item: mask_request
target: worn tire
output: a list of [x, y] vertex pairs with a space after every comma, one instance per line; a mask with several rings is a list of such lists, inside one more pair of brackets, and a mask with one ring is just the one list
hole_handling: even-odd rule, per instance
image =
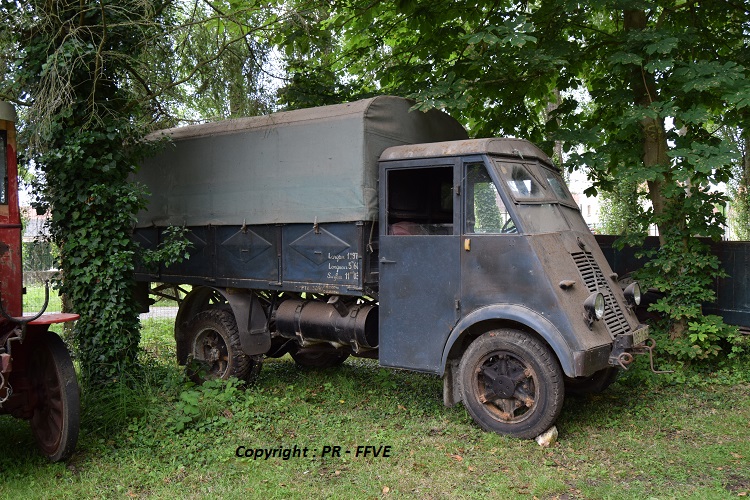
[[611, 385], [619, 376], [620, 370], [614, 367], [610, 367], [598, 371], [587, 377], [578, 377], [574, 378], [564, 377], [564, 382], [566, 395], [581, 395], [595, 393], [601, 393]]
[[303, 348], [290, 350], [290, 354], [298, 366], [305, 368], [318, 369], [332, 367], [341, 365], [349, 356], [349, 352], [343, 352], [336, 349], [318, 349], [310, 350]]
[[209, 309], [195, 315], [187, 325], [187, 345], [189, 349], [187, 368], [188, 376], [195, 382], [200, 384], [207, 380], [219, 378], [226, 379], [233, 376], [242, 379], [246, 379], [254, 367], [256, 361], [242, 352], [238, 330], [235, 319], [231, 311], [220, 309]]
[[534, 438], [551, 427], [561, 413], [564, 397], [563, 375], [557, 360], [549, 348], [536, 338], [517, 330], [501, 329], [485, 333], [472, 342], [462, 356], [459, 371], [463, 403], [475, 421], [485, 430], [520, 438]]
[[31, 428], [41, 452], [54, 462], [66, 459], [73, 453], [78, 439], [80, 418], [80, 392], [73, 363], [66, 346], [59, 336], [52, 332], [43, 332], [31, 347], [28, 372], [31, 389], [30, 399], [35, 402], [30, 420]]

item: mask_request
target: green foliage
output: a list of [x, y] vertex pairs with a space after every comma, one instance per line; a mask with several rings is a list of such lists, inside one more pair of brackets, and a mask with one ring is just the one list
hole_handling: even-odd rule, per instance
[[674, 242], [670, 239], [657, 250], [651, 252], [651, 259], [637, 275], [650, 288], [654, 288], [660, 292], [667, 294], [653, 305], [650, 309], [664, 314], [668, 321], [675, 322], [684, 319], [693, 321], [701, 316], [701, 303], [712, 302], [715, 297], [712, 287], [714, 278], [726, 276], [719, 264], [718, 258], [710, 253], [705, 243], [696, 238]]
[[173, 100], [162, 99], [162, 106], [182, 119], [195, 120], [215, 120], [265, 114], [271, 110], [272, 103], [265, 86], [272, 30], [278, 14], [268, 5], [253, 1], [241, 1], [213, 0], [193, 3], [175, 2], [170, 3], [170, 12], [173, 17], [162, 41], [169, 41], [162, 50], [151, 55], [159, 66], [166, 61], [171, 61], [170, 72], [155, 79], [162, 85], [177, 84], [169, 91]]
[[628, 182], [613, 183], [610, 191], [602, 191], [598, 193], [600, 201], [600, 220], [601, 224], [600, 233], [611, 235], [622, 235], [629, 239], [635, 238], [640, 239], [648, 232], [646, 227], [642, 227], [645, 222], [640, 216], [644, 199], [644, 193], [639, 190], [638, 186]]
[[497, 208], [497, 191], [494, 185], [487, 182], [483, 183], [477, 183], [474, 185], [475, 193], [474, 192], [475, 231], [480, 232], [486, 231], [489, 232], [499, 232], [503, 226], [504, 222]]
[[746, 130], [735, 130], [731, 132], [738, 132], [735, 137], [734, 133], [727, 134], [731, 140], [736, 142], [741, 153], [741, 160], [733, 166], [733, 176], [729, 184], [731, 216], [729, 222], [733, 235], [737, 240], [750, 241], [750, 130], [750, 126], [746, 125]]
[[188, 428], [194, 428], [201, 431], [211, 431], [214, 423], [215, 425], [223, 415], [225, 421], [228, 414], [222, 415], [222, 411], [238, 398], [243, 383], [237, 379], [233, 378], [228, 380], [216, 379], [208, 381], [199, 386], [191, 386], [180, 393], [178, 401], [176, 401], [174, 414], [169, 416], [167, 421], [175, 432], [181, 432]]
[[56, 250], [49, 241], [41, 240], [34, 240], [36, 241], [22, 242], [22, 260], [24, 272], [29, 272], [46, 271], [52, 269], [54, 265], [53, 250], [56, 254]]
[[723, 323], [722, 318], [718, 316], [708, 315], [698, 317], [693, 321], [688, 322], [687, 335], [661, 344], [660, 349], [673, 362], [692, 364], [702, 361], [714, 361], [718, 358], [733, 358], [743, 354], [747, 346], [747, 338], [739, 333], [737, 327], [729, 326]]
[[125, 74], [141, 53], [150, 20], [162, 6], [159, 2], [78, 2], [52, 5], [44, 2], [3, 5], [13, 13], [15, 39], [23, 51], [10, 87], [22, 88], [32, 102], [26, 132], [37, 138], [28, 154], [40, 173], [40, 181], [36, 186], [37, 206], [53, 209], [49, 224], [51, 238], [59, 250], [61, 276], [60, 290], [81, 318], [75, 329], [75, 341], [83, 381], [96, 385], [117, 380], [135, 367], [139, 340], [139, 321], [131, 290], [135, 248], [130, 236], [135, 214], [143, 205], [143, 192], [128, 182], [128, 175], [134, 171], [144, 148], [138, 143], [144, 129], [132, 117], [138, 109], [138, 101], [127, 91]]
[[162, 264], [166, 266], [176, 263], [180, 263], [185, 259], [189, 258], [189, 248], [193, 245], [187, 238], [188, 229], [184, 227], [170, 226], [165, 228], [161, 235], [161, 240], [156, 249], [142, 250], [138, 256], [142, 264], [148, 268]]
[[735, 239], [742, 241], [750, 241], [750, 196], [747, 195], [747, 190], [744, 190], [736, 192], [730, 203], [733, 212], [733, 216], [730, 220], [730, 224]]
[[3, 74], [0, 96], [29, 105], [22, 128], [26, 163], [34, 164], [41, 177], [36, 185], [37, 206], [53, 209], [49, 233], [59, 249], [62, 291], [81, 318], [76, 327], [75, 337], [84, 380], [97, 384], [121, 378], [124, 373], [135, 368], [138, 337], [138, 315], [132, 299], [131, 282], [136, 257], [148, 265], [180, 261], [186, 254], [187, 244], [183, 229], [173, 228], [157, 250], [139, 255], [130, 237], [135, 215], [144, 203], [142, 189], [127, 182], [142, 156], [152, 149], [140, 140], [154, 123], [174, 125], [174, 116], [210, 118], [256, 114], [270, 109], [261, 84], [271, 28], [277, 23], [277, 12], [265, 5], [221, 0], [191, 4], [163, 0], [85, 1], [77, 2], [2, 2], [0, 9], [8, 23], [0, 38], [0, 46], [9, 49], [0, 54], [0, 68]]

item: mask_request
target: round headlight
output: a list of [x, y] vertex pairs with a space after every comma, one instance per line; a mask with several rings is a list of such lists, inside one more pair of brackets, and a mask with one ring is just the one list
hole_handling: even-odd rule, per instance
[[625, 288], [624, 294], [626, 299], [630, 305], [635, 306], [639, 305], [641, 302], [641, 290], [639, 285], [637, 282], [633, 282]]
[[597, 293], [595, 301], [595, 314], [597, 321], [603, 318], [605, 310], [605, 300], [603, 294]]
[[604, 315], [605, 307], [605, 300], [603, 295], [598, 292], [594, 292], [584, 301], [584, 309], [586, 313], [586, 316], [590, 322], [602, 319]]

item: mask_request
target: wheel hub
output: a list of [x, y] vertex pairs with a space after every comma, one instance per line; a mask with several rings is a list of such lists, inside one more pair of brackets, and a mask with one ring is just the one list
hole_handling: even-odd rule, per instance
[[514, 356], [503, 353], [498, 353], [487, 360], [480, 369], [481, 377], [483, 381], [483, 389], [480, 389], [479, 400], [484, 403], [490, 405], [492, 411], [496, 413], [502, 420], [509, 421], [524, 418], [524, 414], [535, 404], [533, 393], [532, 371]]
[[491, 390], [497, 395], [502, 398], [510, 398], [514, 396], [515, 390], [516, 385], [510, 377], [506, 376], [501, 376], [491, 382]]
[[506, 356], [498, 356], [483, 367], [482, 371], [488, 392], [497, 397], [505, 399], [513, 398], [519, 381], [522, 380], [516, 375], [515, 379], [514, 374], [510, 373], [509, 361]]

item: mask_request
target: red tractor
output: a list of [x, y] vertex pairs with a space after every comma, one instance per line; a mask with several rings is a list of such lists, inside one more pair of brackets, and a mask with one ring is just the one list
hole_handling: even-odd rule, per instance
[[51, 324], [70, 322], [78, 319], [78, 315], [61, 313], [43, 314], [48, 302], [48, 287], [42, 312], [26, 318], [22, 313], [22, 285], [21, 237], [22, 227], [19, 210], [15, 128], [16, 112], [10, 104], [0, 101], [0, 414], [10, 414], [15, 417], [29, 420], [34, 435], [43, 454], [55, 462], [68, 458], [75, 448], [79, 430], [80, 409], [79, 388], [74, 367], [66, 346], [59, 336], [48, 329]]

